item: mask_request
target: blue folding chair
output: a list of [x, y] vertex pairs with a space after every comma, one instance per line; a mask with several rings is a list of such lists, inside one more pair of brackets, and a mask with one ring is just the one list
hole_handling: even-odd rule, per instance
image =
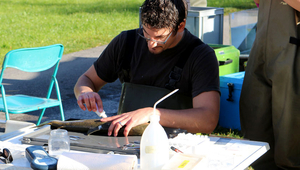
[[[36, 125], [39, 125], [46, 109], [50, 107], [59, 106], [62, 121], [65, 121], [59, 86], [56, 77], [57, 72], [58, 68], [64, 49], [63, 45], [59, 44], [47, 46], [42, 47], [26, 48], [13, 50], [7, 53], [4, 60], [0, 77], [0, 85], [2, 96], [0, 100], [0, 110], [5, 112], [6, 120], [9, 120], [9, 114], [18, 114], [37, 110], [42, 109], [38, 120]], [[31, 96], [20, 94], [6, 96], [5, 89], [3, 83], [3, 77], [5, 69], [9, 67], [17, 69], [26, 72], [39, 72], [47, 70], [54, 67], [55, 66], [50, 83], [47, 94], [46, 98], [40, 97]], [[55, 84], [57, 99], [50, 99], [50, 97], [53, 87]]]

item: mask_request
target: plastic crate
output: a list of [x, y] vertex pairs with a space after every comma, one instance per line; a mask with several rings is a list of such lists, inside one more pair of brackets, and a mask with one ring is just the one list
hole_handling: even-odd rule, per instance
[[205, 7], [190, 7], [189, 11], [188, 9], [188, 14], [186, 22], [186, 27], [191, 33], [200, 38], [203, 42], [211, 44], [223, 44], [223, 20], [224, 10], [223, 8]]

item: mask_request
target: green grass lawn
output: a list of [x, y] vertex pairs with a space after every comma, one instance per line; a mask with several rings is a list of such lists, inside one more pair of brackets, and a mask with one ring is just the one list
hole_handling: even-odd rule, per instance
[[[10, 50], [27, 47], [33, 47], [42, 46], [59, 43], [63, 44], [65, 48], [64, 54], [91, 48], [107, 44], [118, 34], [123, 30], [131, 29], [138, 27], [138, 12], [143, 0], [1, 0], [0, 3], [0, 65], [4, 56]], [[256, 7], [252, 0], [208, 0], [208, 7], [223, 7], [225, 15], [231, 12]]]
[[124, 30], [138, 27], [138, 13], [139, 7], [144, 0], [60, 0], [0, 0], [0, 19], [1, 23], [0, 28], [0, 60], [2, 60], [5, 54], [11, 50], [26, 47], [32, 47], [41, 46], [59, 43], [63, 44], [65, 48], [64, 54], [107, 44], [119, 33]]
[[230, 13], [242, 10], [250, 9], [255, 8], [257, 7], [254, 2], [253, 0], [207, 0], [207, 6], [212, 7], [219, 7], [224, 8], [224, 15], [228, 15]]

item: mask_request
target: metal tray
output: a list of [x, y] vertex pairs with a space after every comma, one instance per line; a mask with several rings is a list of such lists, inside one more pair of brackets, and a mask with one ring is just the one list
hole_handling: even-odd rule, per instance
[[[141, 136], [118, 137], [101, 136], [95, 135], [89, 135], [89, 136], [79, 132], [73, 132], [69, 131], [68, 134], [70, 138], [70, 149], [73, 150], [89, 152], [106, 154], [112, 151], [115, 154], [125, 154], [136, 155], [139, 157], [140, 150], [139, 145]], [[34, 132], [27, 135], [23, 136], [22, 141], [21, 139], [22, 144], [36, 145], [45, 146], [47, 150], [49, 135], [50, 137], [51, 125], [45, 125], [38, 130]], [[139, 147], [125, 147], [129, 144], [135, 145]]]

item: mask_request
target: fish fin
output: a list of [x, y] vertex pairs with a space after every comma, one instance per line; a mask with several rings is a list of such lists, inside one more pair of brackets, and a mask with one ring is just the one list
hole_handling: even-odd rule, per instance
[[91, 134], [101, 130], [102, 128], [102, 126], [100, 125], [94, 128], [90, 128], [87, 133], [88, 136]]
[[50, 121], [46, 121], [34, 127], [41, 127], [45, 125], [51, 125], [51, 122], [54, 120], [48, 120]]

